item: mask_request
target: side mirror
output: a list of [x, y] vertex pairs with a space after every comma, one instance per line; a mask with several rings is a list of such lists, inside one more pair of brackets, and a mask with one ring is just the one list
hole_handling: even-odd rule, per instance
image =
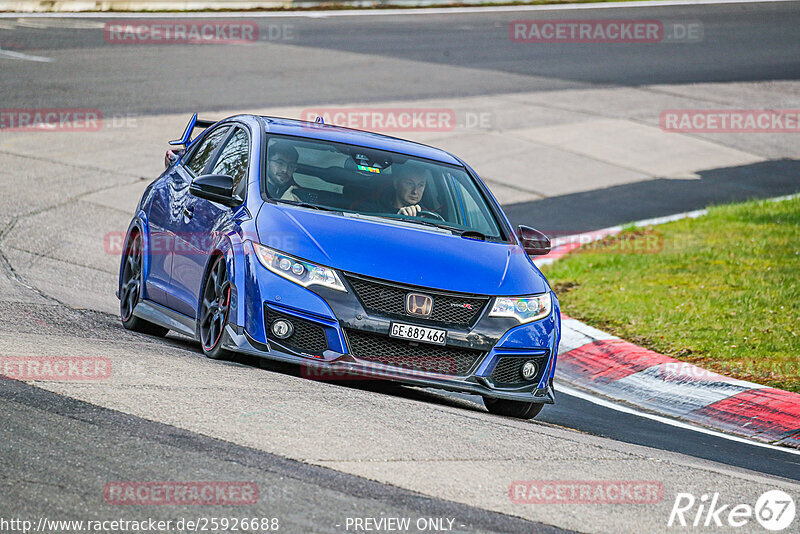
[[517, 230], [517, 235], [526, 253], [535, 256], [548, 254], [551, 250], [551, 241], [545, 234], [531, 227], [520, 225]]
[[241, 204], [242, 199], [233, 195], [233, 178], [226, 175], [220, 175], [210, 174], [200, 176], [194, 179], [190, 187], [190, 193], [197, 197], [205, 199], [222, 204], [229, 207], [233, 207]]

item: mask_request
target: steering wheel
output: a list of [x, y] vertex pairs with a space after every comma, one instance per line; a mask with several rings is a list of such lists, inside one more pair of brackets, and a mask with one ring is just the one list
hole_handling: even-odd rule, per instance
[[437, 213], [430, 211], [426, 210], [422, 210], [417, 214], [422, 217], [427, 218], [437, 219], [440, 221], [445, 222], [445, 220], [442, 216]]

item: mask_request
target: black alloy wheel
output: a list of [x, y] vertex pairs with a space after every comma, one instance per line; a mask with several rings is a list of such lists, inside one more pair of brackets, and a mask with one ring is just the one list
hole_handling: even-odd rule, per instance
[[204, 353], [210, 358], [217, 359], [225, 357], [229, 352], [221, 348], [221, 341], [225, 327], [227, 323], [230, 309], [231, 291], [231, 285], [227, 277], [226, 261], [224, 257], [218, 256], [211, 267], [204, 286], [199, 316], [199, 335]]
[[134, 232], [129, 240], [125, 252], [125, 258], [123, 266], [122, 281], [120, 288], [120, 315], [124, 328], [141, 333], [163, 337], [169, 332], [167, 328], [154, 324], [134, 315], [134, 309], [141, 299], [142, 288], [143, 262], [142, 239], [140, 233]]

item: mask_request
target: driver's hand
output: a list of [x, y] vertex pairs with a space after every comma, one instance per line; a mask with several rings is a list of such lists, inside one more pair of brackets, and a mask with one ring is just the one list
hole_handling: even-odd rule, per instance
[[423, 210], [418, 204], [404, 207], [399, 209], [398, 214], [409, 216], [414, 216], [419, 215], [417, 214]]

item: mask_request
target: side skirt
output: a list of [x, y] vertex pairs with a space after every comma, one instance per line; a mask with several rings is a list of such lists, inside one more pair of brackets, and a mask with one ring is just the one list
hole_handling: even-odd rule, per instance
[[138, 303], [134, 309], [133, 314], [147, 321], [181, 333], [190, 337], [196, 340], [196, 322], [194, 318], [191, 318], [152, 301], [143, 300]]

